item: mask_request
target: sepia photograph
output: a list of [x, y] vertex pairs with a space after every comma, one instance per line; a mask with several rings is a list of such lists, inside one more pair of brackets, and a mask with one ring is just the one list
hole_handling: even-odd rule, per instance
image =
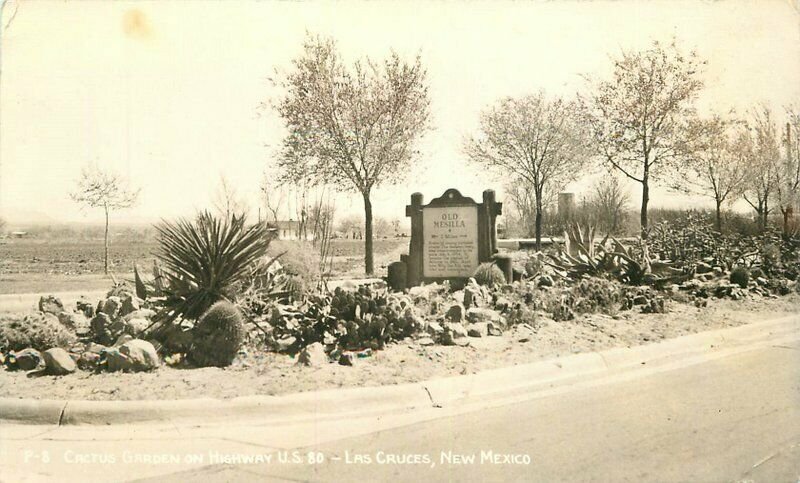
[[0, 482], [506, 482], [800, 482], [800, 0], [0, 0]]

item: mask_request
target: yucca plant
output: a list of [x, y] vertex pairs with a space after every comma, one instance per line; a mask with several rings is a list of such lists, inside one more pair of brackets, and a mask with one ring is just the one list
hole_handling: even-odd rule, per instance
[[193, 221], [183, 219], [173, 222], [163, 221], [156, 227], [159, 245], [156, 256], [162, 265], [164, 308], [159, 314], [159, 319], [173, 320], [178, 317], [197, 319], [217, 301], [234, 299], [234, 289], [249, 272], [249, 268], [265, 254], [272, 235], [264, 224], [246, 225], [244, 216], [218, 217], [204, 211]]

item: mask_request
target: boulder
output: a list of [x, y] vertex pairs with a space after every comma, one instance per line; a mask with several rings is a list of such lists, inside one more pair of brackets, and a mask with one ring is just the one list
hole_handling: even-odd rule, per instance
[[117, 339], [113, 345], [113, 347], [119, 347], [126, 343], [126, 342], [130, 341], [134, 339], [134, 337], [129, 334], [121, 334]]
[[445, 314], [445, 319], [450, 322], [462, 322], [464, 319], [464, 306], [460, 304], [456, 303], [449, 307]]
[[354, 353], [350, 352], [343, 352], [340, 357], [338, 361], [339, 365], [348, 366], [353, 366], [353, 365], [355, 361], [355, 357]]
[[78, 359], [77, 366], [79, 369], [89, 371], [96, 370], [99, 364], [101, 357], [99, 353], [91, 352], [83, 352]]
[[467, 329], [460, 323], [451, 323], [447, 325], [448, 332], [452, 333], [454, 339], [462, 338], [467, 336]]
[[85, 317], [92, 318], [94, 315], [94, 305], [87, 301], [83, 299], [76, 301], [76, 311], [83, 313]]
[[97, 342], [104, 345], [110, 345], [113, 341], [111, 330], [112, 320], [106, 313], [100, 312], [95, 315], [90, 322], [90, 327], [93, 334], [93, 339]]
[[51, 375], [66, 375], [75, 372], [77, 367], [75, 362], [67, 351], [61, 348], [51, 348], [43, 353], [43, 357], [45, 364], [45, 373]]
[[467, 285], [463, 291], [463, 304], [465, 308], [470, 308], [478, 305], [478, 299], [480, 292], [475, 286]]
[[328, 363], [329, 359], [322, 344], [318, 342], [309, 345], [301, 350], [297, 359], [297, 364], [313, 367], [318, 367]]
[[431, 346], [435, 344], [435, 341], [430, 337], [422, 337], [415, 342], [421, 346]]
[[119, 310], [119, 315], [124, 317], [126, 315], [139, 310], [142, 302], [139, 298], [132, 294], [128, 294], [122, 299], [121, 306]]
[[110, 296], [105, 301], [101, 301], [98, 306], [97, 312], [101, 312], [109, 316], [112, 320], [117, 318], [120, 314], [119, 313], [122, 305], [122, 301], [120, 297], [114, 296]]
[[38, 305], [40, 311], [46, 313], [50, 313], [56, 315], [65, 310], [62, 301], [54, 295], [49, 295], [40, 297]]
[[145, 329], [149, 327], [152, 323], [149, 319], [141, 318], [133, 318], [126, 321], [127, 328], [130, 332], [137, 335], [142, 333]]
[[467, 326], [467, 333], [469, 337], [484, 337], [488, 335], [488, 323], [484, 322], [480, 322], [478, 323], [472, 323]]
[[43, 359], [42, 355], [38, 350], [31, 348], [27, 348], [20, 351], [16, 351], [9, 355], [5, 362], [9, 369], [14, 370], [30, 371], [39, 367]]
[[487, 322], [487, 335], [492, 336], [502, 336], [503, 332], [501, 328], [493, 322], [489, 322], [488, 324]]
[[117, 371], [132, 372], [148, 371], [157, 368], [160, 364], [158, 356], [154, 346], [150, 342], [139, 339], [135, 339], [127, 341], [118, 347], [113, 347], [108, 349], [104, 352], [107, 370], [113, 372]]
[[276, 340], [277, 345], [280, 352], [285, 352], [291, 349], [291, 348], [296, 342], [296, 338], [291, 336], [286, 336]]
[[433, 335], [437, 335], [443, 333], [444, 329], [441, 324], [440, 324], [436, 322], [431, 322], [427, 324], [426, 330], [429, 334]]

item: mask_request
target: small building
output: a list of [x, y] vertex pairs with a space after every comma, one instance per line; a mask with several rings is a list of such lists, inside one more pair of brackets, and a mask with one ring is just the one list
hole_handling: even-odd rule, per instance
[[12, 231], [10, 234], [11, 238], [27, 238], [28, 236], [28, 232], [22, 231]]

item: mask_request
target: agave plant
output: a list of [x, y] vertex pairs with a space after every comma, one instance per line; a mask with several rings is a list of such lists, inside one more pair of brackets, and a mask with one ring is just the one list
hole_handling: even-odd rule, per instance
[[173, 320], [178, 317], [197, 319], [215, 303], [221, 300], [232, 300], [236, 288], [255, 263], [266, 253], [272, 234], [263, 224], [246, 225], [244, 216], [233, 215], [221, 218], [204, 211], [193, 221], [182, 219], [175, 222], [162, 221], [157, 227], [159, 246], [156, 256], [163, 266], [160, 271], [163, 282], [164, 308], [159, 315], [159, 319]]

